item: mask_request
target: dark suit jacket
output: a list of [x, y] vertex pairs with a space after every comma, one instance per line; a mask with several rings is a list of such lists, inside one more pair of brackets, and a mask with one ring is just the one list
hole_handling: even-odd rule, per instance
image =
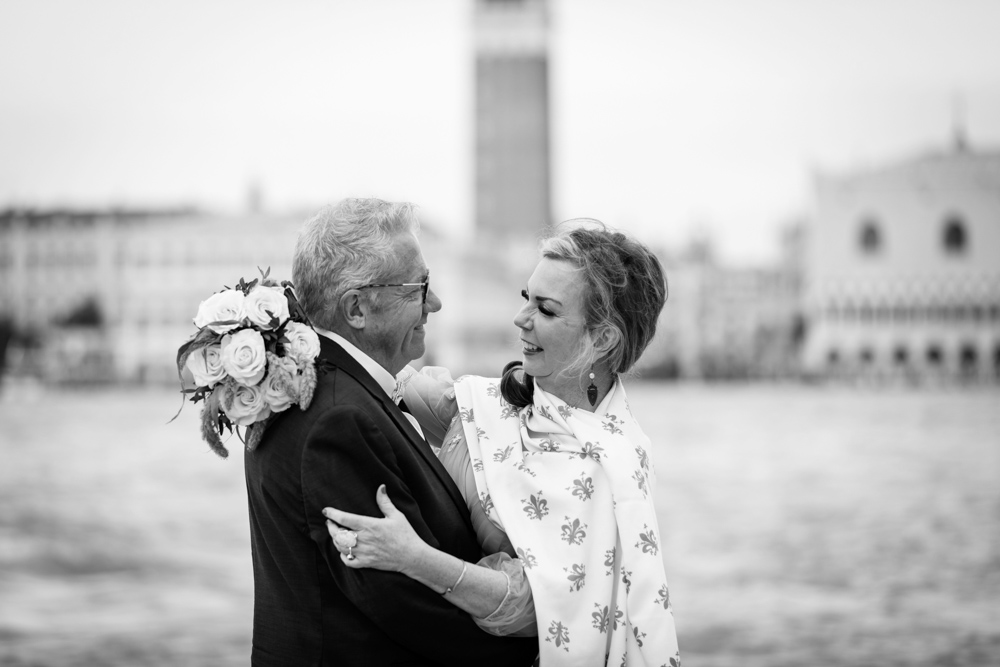
[[376, 487], [385, 482], [390, 498], [428, 544], [470, 562], [482, 557], [460, 492], [427, 445], [372, 377], [342, 348], [321, 335], [321, 358], [333, 367], [320, 376], [310, 408], [304, 412], [294, 406], [276, 417], [256, 449], [245, 454], [255, 586], [252, 664], [258, 667], [312, 665], [530, 665], [537, 653], [537, 639], [497, 638], [479, 629], [468, 616], [432, 590], [399, 573], [345, 567], [329, 536], [321, 509], [328, 505], [354, 513], [382, 517], [375, 500]]

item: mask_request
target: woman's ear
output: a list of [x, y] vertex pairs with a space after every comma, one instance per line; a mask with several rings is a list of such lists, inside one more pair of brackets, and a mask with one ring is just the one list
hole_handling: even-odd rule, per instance
[[618, 345], [620, 338], [618, 331], [611, 327], [605, 326], [591, 332], [591, 339], [595, 349], [598, 353], [598, 356], [603, 357], [609, 353]]
[[355, 329], [361, 330], [365, 329], [367, 316], [369, 312], [369, 304], [363, 299], [359, 290], [353, 289], [344, 293], [340, 298], [338, 305], [342, 319], [349, 326]]

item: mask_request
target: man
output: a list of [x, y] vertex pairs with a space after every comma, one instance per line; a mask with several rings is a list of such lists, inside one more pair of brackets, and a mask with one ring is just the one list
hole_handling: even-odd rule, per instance
[[380, 518], [374, 491], [384, 483], [391, 498], [425, 541], [464, 560], [475, 562], [481, 554], [461, 494], [406, 414], [394, 403], [395, 375], [424, 352], [424, 328], [428, 315], [442, 306], [429, 284], [429, 277], [416, 236], [417, 222], [413, 206], [370, 199], [349, 199], [323, 210], [303, 225], [296, 247], [292, 273], [298, 299], [320, 336], [322, 373], [309, 409], [284, 411], [268, 428], [256, 450], [245, 454], [255, 581], [255, 604], [252, 664], [259, 667], [305, 665], [529, 665], [537, 653], [537, 639], [498, 638], [481, 631], [469, 617], [433, 591], [399, 573], [346, 568], [328, 534], [321, 508], [331, 506]]

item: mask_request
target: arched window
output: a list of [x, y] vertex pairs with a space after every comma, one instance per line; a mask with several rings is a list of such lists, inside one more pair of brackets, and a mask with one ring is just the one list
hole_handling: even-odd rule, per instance
[[926, 349], [926, 359], [928, 363], [934, 366], [940, 365], [943, 360], [942, 350], [939, 345], [933, 344]]
[[966, 343], [961, 346], [960, 353], [960, 366], [963, 372], [969, 373], [975, 370], [978, 360], [978, 353], [976, 347], [970, 343]]
[[942, 243], [946, 254], [951, 255], [962, 255], [967, 251], [968, 239], [968, 235], [966, 229], [966, 224], [960, 216], [954, 214], [949, 216], [945, 219], [942, 234]]
[[869, 255], [873, 255], [877, 254], [882, 250], [883, 240], [879, 222], [873, 218], [867, 218], [862, 221], [859, 236], [859, 243], [862, 254]]
[[909, 359], [909, 350], [903, 345], [899, 345], [894, 350], [893, 355], [893, 359], [896, 364], [900, 366], [905, 366]]

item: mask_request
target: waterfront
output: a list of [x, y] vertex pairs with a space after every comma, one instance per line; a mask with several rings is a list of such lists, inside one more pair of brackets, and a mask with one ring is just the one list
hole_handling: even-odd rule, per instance
[[[659, 520], [684, 660], [689, 667], [872, 665], [996, 665], [1000, 648], [1000, 393], [995, 389], [881, 390], [792, 386], [716, 386], [631, 384], [629, 394], [635, 413], [654, 442]], [[155, 390], [49, 392], [6, 386], [0, 404], [0, 664], [31, 667], [101, 665], [246, 665], [249, 657], [252, 585], [240, 443], [234, 438], [235, 456], [222, 462], [197, 437], [197, 410], [188, 405], [175, 423], [165, 425], [181, 402], [175, 392]]]

